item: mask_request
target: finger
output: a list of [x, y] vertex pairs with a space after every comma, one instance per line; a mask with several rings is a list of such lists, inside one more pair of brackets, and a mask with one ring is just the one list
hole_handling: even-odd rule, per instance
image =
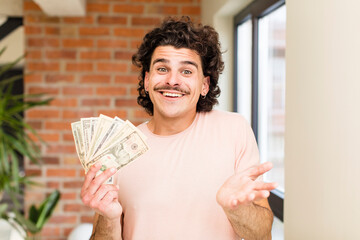
[[89, 186], [90, 185], [92, 180], [95, 178], [96, 174], [100, 169], [101, 167], [101, 163], [97, 163], [91, 166], [91, 167], [85, 176], [85, 180], [83, 185], [82, 190], [86, 190]]
[[117, 200], [118, 196], [118, 193], [114, 191], [110, 191], [109, 193], [108, 191], [102, 199], [99, 205], [98, 209], [102, 212], [104, 213], [108, 211], [107, 210], [110, 204], [114, 201], [119, 201]]
[[89, 186], [87, 190], [90, 194], [94, 194], [100, 187], [100, 186], [108, 180], [111, 176], [115, 174], [116, 170], [117, 169], [113, 167], [106, 170], [97, 176], [92, 180], [90, 185]]
[[255, 202], [260, 200], [268, 198], [270, 195], [270, 191], [264, 190], [260, 190], [262, 191], [258, 191], [254, 193], [255, 195], [255, 196], [252, 201], [256, 201]]
[[94, 196], [94, 200], [97, 201], [101, 201], [107, 193], [111, 191], [118, 192], [118, 190], [117, 186], [108, 184], [104, 185], [102, 185], [95, 194]]
[[250, 168], [246, 170], [247, 175], [253, 179], [254, 180], [265, 173], [272, 169], [273, 165], [271, 162], [266, 162], [261, 164]]
[[254, 184], [254, 190], [259, 190], [257, 191], [263, 190], [267, 190], [269, 191], [274, 189], [279, 185], [275, 182], [268, 183], [259, 181], [255, 181]]

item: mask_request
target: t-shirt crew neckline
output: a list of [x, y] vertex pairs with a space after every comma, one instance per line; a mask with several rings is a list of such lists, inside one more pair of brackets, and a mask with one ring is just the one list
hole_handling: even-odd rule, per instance
[[200, 114], [201, 113], [197, 112], [195, 117], [192, 123], [187, 128], [180, 132], [175, 134], [169, 135], [159, 135], [155, 134], [149, 129], [148, 125], [148, 121], [144, 123], [145, 125], [145, 126], [144, 130], [150, 135], [154, 137], [166, 139], [179, 136], [180, 135], [182, 135], [189, 131], [195, 125], [198, 120], [200, 116]]

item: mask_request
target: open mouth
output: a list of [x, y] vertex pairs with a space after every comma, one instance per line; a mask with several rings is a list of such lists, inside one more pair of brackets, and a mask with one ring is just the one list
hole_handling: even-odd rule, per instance
[[166, 97], [174, 98], [178, 98], [183, 96], [185, 94], [177, 93], [165, 92], [161, 92], [162, 95]]

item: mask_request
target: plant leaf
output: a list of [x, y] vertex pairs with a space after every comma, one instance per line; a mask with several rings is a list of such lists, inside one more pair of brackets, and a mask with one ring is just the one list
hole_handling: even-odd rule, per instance
[[57, 190], [56, 190], [48, 196], [40, 207], [39, 209], [40, 213], [40, 215], [36, 223], [36, 225], [40, 230], [44, 226], [45, 222], [49, 219], [59, 200], [60, 198], [60, 192]]

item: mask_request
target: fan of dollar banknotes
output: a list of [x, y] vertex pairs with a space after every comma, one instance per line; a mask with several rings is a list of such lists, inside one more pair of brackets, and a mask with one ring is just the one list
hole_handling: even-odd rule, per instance
[[[100, 162], [102, 166], [98, 174], [99, 174], [109, 168], [114, 167], [118, 170], [129, 163], [147, 151], [149, 148], [147, 144], [145, 135], [139, 130], [128, 120], [124, 121], [118, 117], [112, 118], [101, 114], [99, 117], [81, 118], [79, 121], [71, 123], [71, 126], [77, 153], [83, 168], [87, 172], [93, 164]], [[113, 183], [113, 178], [110, 178], [106, 183]]]

